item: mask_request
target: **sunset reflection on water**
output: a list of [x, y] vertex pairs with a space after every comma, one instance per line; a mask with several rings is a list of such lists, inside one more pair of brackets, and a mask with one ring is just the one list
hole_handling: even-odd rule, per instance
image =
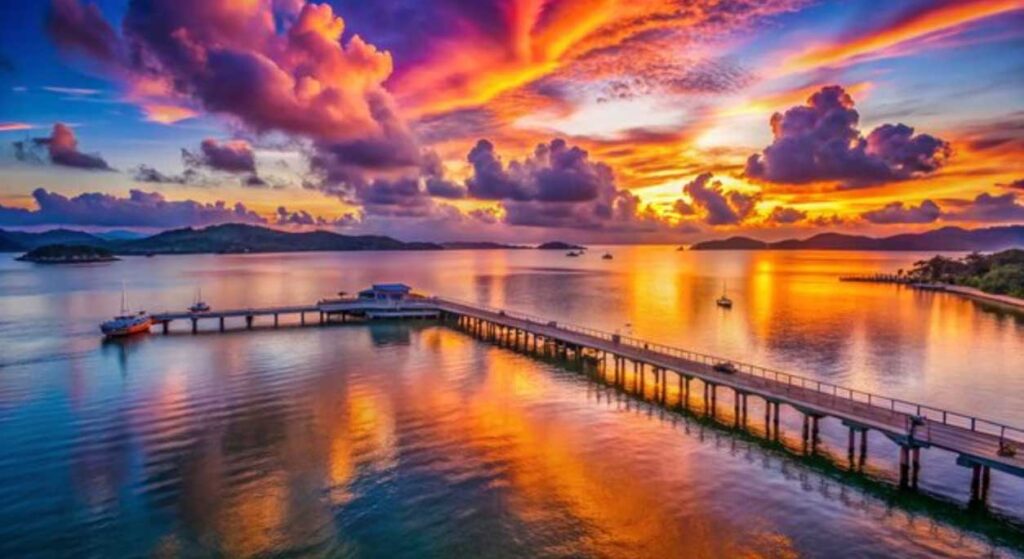
[[[841, 548], [854, 555], [945, 556], [1020, 555], [999, 522], [968, 525], [954, 512], [956, 504], [917, 505], [890, 500], [882, 482], [851, 484], [786, 452], [757, 442], [759, 409], [751, 409], [751, 438], [736, 435], [615, 390], [589, 375], [497, 347], [428, 321], [314, 328], [288, 327], [169, 335], [101, 345], [94, 324], [116, 306], [120, 275], [129, 275], [131, 295], [153, 310], [183, 305], [199, 280], [216, 308], [299, 303], [376, 281], [403, 279], [420, 290], [501, 306], [783, 368], [803, 374], [1021, 423], [1024, 324], [1019, 317], [952, 297], [885, 286], [838, 283], [838, 274], [904, 267], [914, 255], [676, 253], [668, 247], [616, 247], [612, 263], [528, 251], [369, 255], [299, 255], [131, 259], [117, 266], [52, 270], [7, 263], [0, 267], [0, 340], [0, 434], [7, 448], [0, 461], [0, 550], [6, 556], [53, 552], [106, 555], [593, 556], [792, 557]], [[955, 496], [966, 489], [965, 470], [939, 454], [924, 464], [924, 489]], [[994, 478], [993, 507], [1019, 514], [1013, 497], [1022, 486], [1006, 476]], [[893, 446], [882, 438], [871, 442], [870, 474], [890, 472]], [[713, 306], [724, 282], [736, 306], [729, 312]], [[826, 424], [826, 454], [844, 443]], [[732, 399], [719, 395], [719, 408], [727, 423]], [[681, 396], [671, 382], [668, 402]]]

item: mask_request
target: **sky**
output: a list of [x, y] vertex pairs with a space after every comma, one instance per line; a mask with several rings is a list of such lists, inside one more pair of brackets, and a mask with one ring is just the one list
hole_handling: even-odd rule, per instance
[[0, 3], [0, 228], [161, 229], [240, 222], [292, 230], [327, 229], [347, 234], [384, 233], [403, 240], [536, 242], [555, 239], [596, 243], [684, 243], [739, 234], [773, 240], [830, 231], [885, 236], [952, 225], [970, 228], [1024, 222], [1024, 0], [882, 1], [852, 0], [337, 0], [56, 0]]

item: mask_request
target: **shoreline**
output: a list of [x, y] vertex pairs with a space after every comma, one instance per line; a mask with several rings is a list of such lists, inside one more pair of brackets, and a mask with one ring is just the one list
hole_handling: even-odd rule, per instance
[[1005, 306], [1020, 311], [1024, 311], [1024, 299], [1017, 298], [1012, 296], [995, 294], [985, 292], [978, 289], [964, 286], [947, 285], [940, 286], [930, 286], [937, 290], [952, 293], [970, 299]]

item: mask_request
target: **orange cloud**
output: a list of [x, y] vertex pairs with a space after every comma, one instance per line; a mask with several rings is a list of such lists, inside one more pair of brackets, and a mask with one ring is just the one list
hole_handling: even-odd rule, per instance
[[835, 66], [855, 60], [885, 56], [886, 51], [903, 43], [924, 37], [934, 33], [951, 29], [999, 14], [1024, 8], [1020, 0], [960, 0], [945, 4], [931, 5], [900, 20], [890, 26], [875, 30], [854, 38], [812, 47], [788, 58], [782, 65], [783, 73], [795, 73], [830, 66]]

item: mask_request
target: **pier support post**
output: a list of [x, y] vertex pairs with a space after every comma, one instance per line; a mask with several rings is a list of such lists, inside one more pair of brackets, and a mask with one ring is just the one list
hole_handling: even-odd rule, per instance
[[274, 328], [278, 328], [279, 324], [279, 316], [276, 312], [273, 316], [274, 320]]
[[684, 378], [682, 374], [678, 374], [678, 407], [681, 409], [685, 409], [684, 390]]
[[911, 486], [913, 489], [917, 489], [920, 469], [920, 447], [915, 446], [911, 451]]
[[300, 324], [303, 326], [305, 326], [306, 322], [305, 316], [305, 312], [300, 312]]
[[197, 324], [198, 326], [198, 319], [192, 316], [191, 321], [191, 330], [192, 334], [196, 334], [198, 329]]
[[854, 465], [855, 453], [855, 430], [853, 427], [849, 427], [848, 440], [848, 459], [851, 469], [852, 469]]
[[908, 484], [909, 470], [909, 447], [905, 445], [900, 445], [899, 484], [900, 488], [906, 488]]
[[737, 429], [740, 425], [740, 418], [741, 410], [740, 412], [741, 402], [741, 393], [733, 389], [734, 395], [734, 425]]
[[819, 422], [820, 416], [814, 415], [811, 418], [811, 437], [810, 442], [812, 453], [816, 448], [819, 441]]
[[253, 325], [254, 317], [253, 315], [246, 315], [245, 319], [246, 323], [246, 328], [248, 329], [252, 329]]
[[802, 446], [805, 453], [808, 447], [808, 443], [810, 427], [810, 415], [805, 413], [803, 417], [802, 440]]
[[219, 330], [220, 332], [224, 332], [225, 328], [225, 319], [222, 315], [220, 318], [219, 316]]
[[982, 473], [980, 493], [980, 502], [984, 503], [987, 502], [989, 490], [990, 482], [990, 472], [991, 470], [989, 466], [982, 466]]
[[747, 403], [748, 397], [748, 393], [742, 393], [741, 410], [742, 417], [741, 422], [744, 427], [747, 425], [748, 413]]
[[780, 409], [781, 403], [776, 401], [773, 405], [773, 435], [776, 440], [778, 440], [780, 435]]
[[169, 333], [169, 321], [163, 321], [162, 324], [162, 333], [166, 335], [167, 334]]
[[971, 503], [981, 503], [981, 472], [982, 466], [979, 464], [974, 464], [972, 467], [971, 492]]
[[770, 439], [771, 435], [771, 412], [772, 404], [770, 400], [765, 400], [765, 437]]

